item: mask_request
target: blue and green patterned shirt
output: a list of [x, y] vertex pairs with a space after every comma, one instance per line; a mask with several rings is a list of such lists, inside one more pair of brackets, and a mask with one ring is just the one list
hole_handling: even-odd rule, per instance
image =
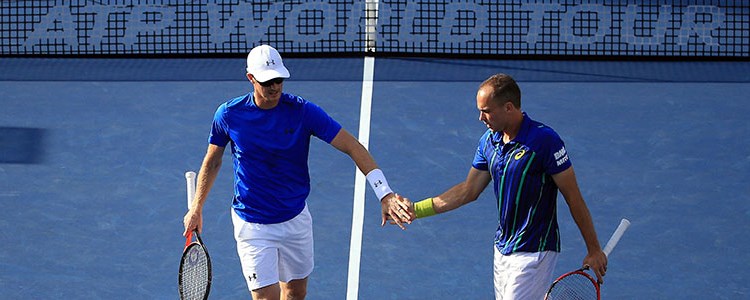
[[516, 138], [504, 144], [502, 132], [493, 132], [488, 129], [480, 139], [472, 166], [480, 170], [489, 171], [492, 177], [495, 197], [498, 209], [498, 227], [495, 237], [495, 245], [502, 254], [523, 252], [560, 251], [560, 246], [556, 204], [558, 189], [551, 176], [567, 169], [571, 166], [563, 141], [553, 129], [529, 118], [527, 114], [523, 112], [523, 121]]

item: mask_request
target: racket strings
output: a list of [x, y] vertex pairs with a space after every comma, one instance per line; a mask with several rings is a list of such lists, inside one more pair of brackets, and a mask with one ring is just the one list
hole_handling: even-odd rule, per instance
[[550, 290], [547, 299], [556, 299], [561, 300], [574, 299], [579, 300], [598, 299], [598, 295], [596, 286], [589, 277], [578, 273], [574, 273], [560, 279]]
[[207, 255], [203, 248], [198, 245], [191, 245], [186, 257], [183, 262], [180, 279], [180, 288], [182, 299], [205, 299], [208, 289], [208, 285], [210, 273], [209, 268], [209, 263]]

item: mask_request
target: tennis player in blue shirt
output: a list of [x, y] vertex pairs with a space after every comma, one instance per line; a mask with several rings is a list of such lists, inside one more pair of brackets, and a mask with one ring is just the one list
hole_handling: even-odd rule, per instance
[[315, 136], [349, 156], [363, 173], [381, 201], [382, 225], [389, 219], [395, 220], [402, 229], [410, 220], [407, 203], [400, 201], [389, 187], [385, 177], [368, 151], [320, 107], [298, 96], [282, 92], [284, 78], [291, 77], [278, 52], [267, 44], [253, 48], [247, 58], [247, 78], [253, 85], [253, 92], [230, 100], [220, 105], [216, 111], [208, 141], [209, 145], [199, 173], [195, 201], [184, 218], [185, 236], [202, 226], [202, 209], [220, 168], [225, 147], [230, 146], [233, 159], [234, 173], [234, 194], [232, 209], [234, 232], [244, 276], [253, 299], [304, 299], [307, 291], [307, 280], [313, 269], [313, 238], [311, 217], [305, 202], [310, 190], [310, 181], [307, 163], [311, 136]]
[[607, 259], [599, 244], [590, 213], [580, 192], [572, 166], [562, 140], [554, 130], [530, 118], [526, 113], [521, 111], [521, 92], [515, 81], [509, 75], [497, 74], [482, 82], [478, 90], [476, 101], [481, 121], [489, 128], [480, 138], [473, 162], [466, 179], [440, 195], [414, 203], [411, 212], [416, 219], [452, 210], [477, 199], [488, 184], [492, 182], [498, 209], [498, 226], [494, 240], [494, 286], [496, 299], [543, 299], [552, 277], [560, 247], [556, 201], [558, 190], [562, 193], [585, 241], [588, 253], [583, 260], [583, 265], [588, 265], [596, 274], [599, 282], [606, 273]]

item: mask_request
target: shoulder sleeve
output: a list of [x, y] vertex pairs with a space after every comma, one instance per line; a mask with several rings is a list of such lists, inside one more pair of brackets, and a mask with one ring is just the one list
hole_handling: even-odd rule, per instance
[[226, 146], [230, 140], [228, 124], [226, 119], [227, 111], [227, 102], [218, 107], [215, 113], [210, 132], [208, 140], [209, 143], [222, 147]]
[[305, 103], [305, 110], [304, 123], [311, 134], [328, 143], [331, 143], [342, 127], [338, 122], [331, 117], [319, 106], [311, 102], [307, 101]]
[[479, 170], [489, 170], [488, 164], [488, 160], [485, 154], [485, 150], [490, 140], [491, 130], [487, 130], [482, 136], [479, 141], [472, 164], [473, 167]]
[[560, 137], [555, 131], [548, 127], [544, 128], [543, 141], [543, 146], [541, 150], [542, 157], [544, 160], [544, 165], [547, 173], [552, 175], [563, 171], [569, 168], [572, 164], [570, 160], [566, 149], [564, 143]]

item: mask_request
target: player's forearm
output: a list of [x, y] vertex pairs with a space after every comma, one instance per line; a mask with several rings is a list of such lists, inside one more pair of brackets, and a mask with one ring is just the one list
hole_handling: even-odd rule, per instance
[[342, 128], [340, 131], [332, 141], [330, 144], [340, 151], [348, 155], [363, 174], [367, 174], [378, 167], [378, 166], [374, 159], [366, 148], [355, 138], [344, 129]]
[[457, 208], [475, 200], [476, 198], [469, 194], [467, 187], [466, 182], [461, 182], [440, 195], [433, 198], [433, 208], [436, 213], [441, 213], [449, 211]]
[[201, 211], [211, 189], [218, 175], [222, 162], [222, 156], [223, 152], [213, 151], [215, 152], [209, 152], [204, 159], [198, 177], [196, 189], [196, 193], [192, 209], [194, 208]]
[[436, 198], [437, 200], [433, 199], [433, 206], [435, 209], [436, 213], [452, 210], [471, 202], [477, 199], [487, 185], [491, 181], [491, 177], [487, 171], [483, 171], [472, 167], [469, 171], [465, 180], [462, 182], [454, 186]]
[[414, 207], [417, 218], [427, 217], [439, 213], [450, 211], [464, 205], [477, 199], [491, 179], [489, 172], [476, 169], [472, 167], [469, 171], [466, 180], [454, 186], [445, 192], [438, 196], [430, 198], [417, 202]]
[[551, 176], [554, 180], [568, 205], [571, 215], [576, 223], [583, 237], [589, 252], [600, 251], [601, 247], [598, 241], [592, 218], [578, 186], [573, 167], [570, 167], [564, 171]]
[[581, 200], [572, 201], [576, 204], [569, 205], [570, 211], [573, 218], [577, 225], [586, 244], [588, 252], [601, 251], [601, 247], [599, 243], [593, 223], [593, 221], [589, 211], [582, 198]]
[[340, 151], [348, 155], [353, 161], [357, 167], [366, 177], [368, 182], [371, 186], [379, 199], [382, 201], [388, 197], [385, 197], [394, 193], [389, 186], [385, 176], [382, 171], [378, 169], [378, 166], [374, 159], [366, 148], [350, 134], [346, 130], [342, 129], [340, 131], [330, 144]]
[[357, 167], [363, 174], [367, 174], [374, 169], [378, 168], [378, 166], [374, 159], [368, 151], [361, 145], [360, 145], [348, 154], [351, 158]]
[[425, 199], [413, 204], [412, 209], [416, 218], [422, 218], [449, 211], [457, 208], [469, 202], [473, 201], [477, 197], [469, 197], [467, 191], [466, 182], [462, 182], [449, 189], [449, 190], [438, 196]]
[[220, 166], [213, 168], [202, 168], [199, 176], [198, 177], [198, 182], [196, 190], [196, 195], [195, 200], [193, 206], [198, 209], [202, 209], [203, 206], [214, 183], [219, 171]]

